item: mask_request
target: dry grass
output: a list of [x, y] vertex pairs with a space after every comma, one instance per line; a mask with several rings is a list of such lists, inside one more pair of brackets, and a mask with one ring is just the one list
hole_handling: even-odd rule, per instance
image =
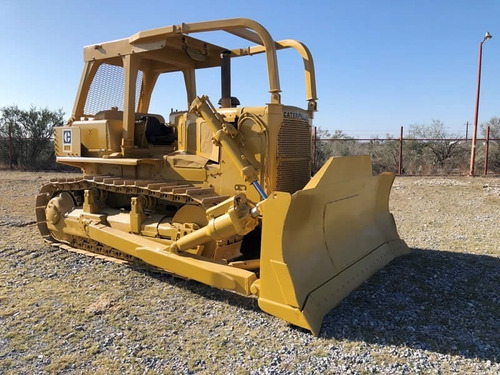
[[55, 175], [0, 171], [0, 373], [53, 373], [81, 371], [102, 373], [213, 372], [246, 373], [253, 371], [304, 372], [428, 372], [499, 373], [499, 309], [498, 291], [500, 268], [500, 179], [442, 178], [397, 178], [391, 198], [391, 204], [401, 235], [414, 250], [412, 255], [398, 259], [376, 275], [326, 316], [321, 336], [317, 338], [259, 310], [254, 300], [192, 282], [111, 263], [52, 248], [43, 243], [34, 224], [34, 198], [40, 184]]

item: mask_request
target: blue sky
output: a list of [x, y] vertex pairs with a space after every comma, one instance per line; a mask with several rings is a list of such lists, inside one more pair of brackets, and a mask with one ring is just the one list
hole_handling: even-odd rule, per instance
[[[401, 125], [408, 129], [410, 124], [430, 124], [434, 118], [443, 121], [450, 133], [461, 135], [465, 134], [465, 123], [473, 120], [476, 87], [478, 46], [487, 30], [494, 38], [484, 43], [480, 119], [483, 123], [493, 116], [500, 116], [500, 1], [494, 0], [426, 0], [260, 1], [127, 1], [70, 1], [0, 0], [2, 55], [0, 62], [0, 107], [13, 104], [27, 109], [31, 104], [53, 109], [62, 108], [69, 118], [83, 66], [82, 46], [130, 36], [138, 31], [174, 24], [237, 17], [253, 18], [267, 28], [275, 39], [296, 39], [305, 43], [313, 54], [316, 67], [319, 111], [315, 117], [315, 125], [332, 131], [338, 129], [357, 137], [397, 135]], [[233, 69], [233, 95], [238, 96], [244, 105], [262, 105], [268, 100], [263, 60], [256, 56], [245, 62], [235, 62]], [[305, 94], [301, 62], [292, 50], [278, 54], [284, 103], [305, 106]], [[207, 93], [216, 103], [219, 95], [218, 71], [207, 71], [200, 74], [199, 94]], [[163, 90], [165, 97], [153, 103], [155, 111], [167, 115], [171, 107], [181, 109], [183, 105], [171, 90]], [[235, 48], [234, 39], [221, 38]]]

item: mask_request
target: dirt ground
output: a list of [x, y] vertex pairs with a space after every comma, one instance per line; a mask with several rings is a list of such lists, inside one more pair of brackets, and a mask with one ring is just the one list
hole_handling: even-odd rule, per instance
[[326, 316], [320, 337], [315, 337], [259, 310], [256, 300], [205, 286], [195, 282], [116, 264], [50, 247], [42, 241], [35, 224], [34, 201], [40, 185], [61, 174], [0, 171], [0, 372], [9, 374], [90, 372], [103, 373], [326, 373], [500, 373], [500, 179], [467, 178], [407, 177], [396, 178], [391, 195], [390, 205], [401, 236], [412, 249], [412, 254], [397, 259], [366, 282]]

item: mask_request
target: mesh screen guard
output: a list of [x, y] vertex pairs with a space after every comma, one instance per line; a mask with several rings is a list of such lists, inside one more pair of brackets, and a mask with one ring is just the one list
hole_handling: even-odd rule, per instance
[[[124, 70], [122, 66], [118, 66], [107, 64], [100, 65], [92, 82], [89, 91], [84, 109], [84, 115], [93, 116], [100, 111], [108, 110], [115, 106], [121, 111], [123, 110], [124, 98], [124, 89], [125, 85]], [[135, 102], [137, 106], [141, 89], [143, 72], [139, 71], [137, 76]]]

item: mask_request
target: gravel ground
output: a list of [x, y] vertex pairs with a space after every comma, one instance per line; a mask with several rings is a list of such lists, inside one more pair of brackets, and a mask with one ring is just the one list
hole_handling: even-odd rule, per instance
[[397, 177], [391, 197], [391, 206], [401, 235], [413, 249], [411, 255], [397, 259], [366, 282], [326, 316], [320, 338], [259, 310], [256, 300], [208, 287], [198, 283], [95, 259], [53, 248], [43, 242], [34, 223], [34, 198], [40, 185], [56, 174], [0, 171], [0, 373], [64, 373], [81, 372], [112, 373], [322, 373], [477, 373], [500, 374], [500, 179]]

